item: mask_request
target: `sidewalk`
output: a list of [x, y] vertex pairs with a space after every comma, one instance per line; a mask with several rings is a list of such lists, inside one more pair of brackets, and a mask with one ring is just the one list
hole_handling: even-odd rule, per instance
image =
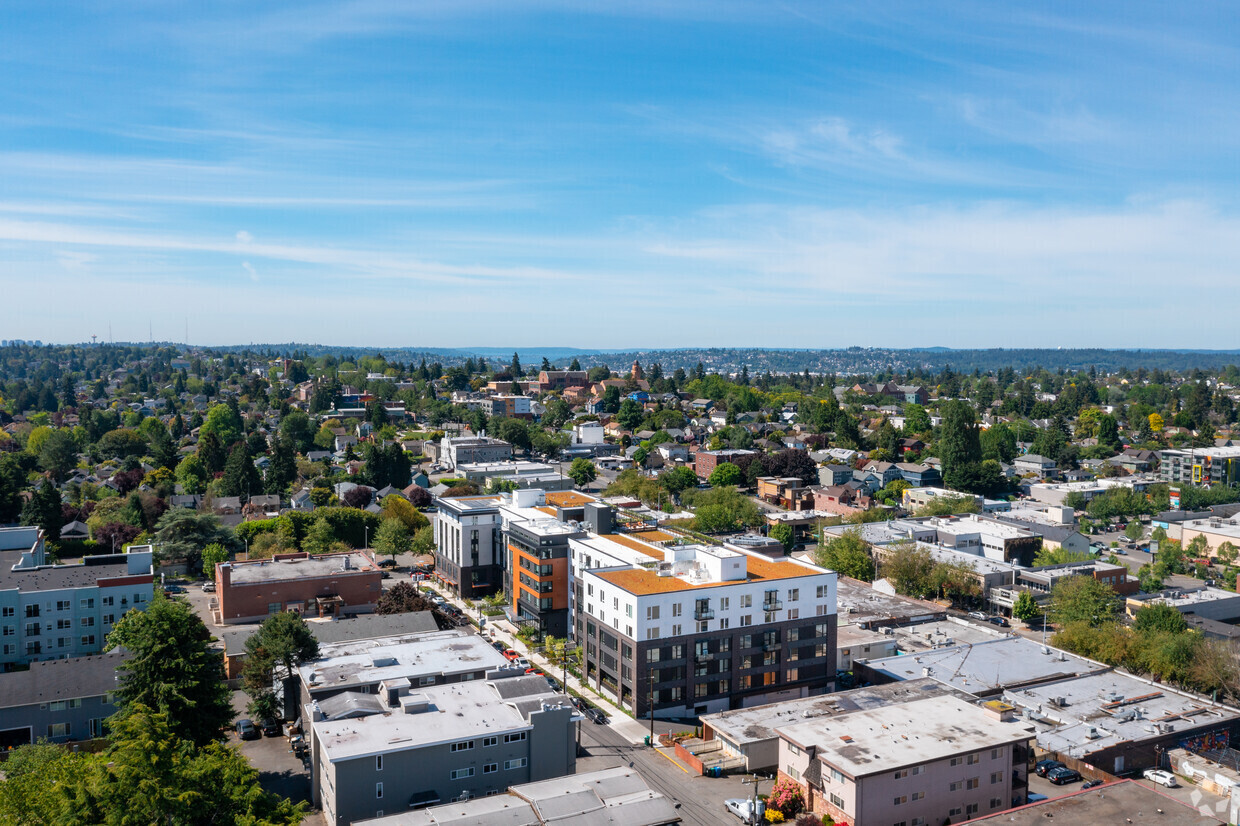
[[[650, 732], [649, 721], [639, 721], [617, 707], [613, 702], [597, 693], [594, 688], [583, 683], [570, 673], [566, 676], [568, 686], [597, 706], [609, 717], [608, 725], [632, 744], [642, 745]], [[554, 665], [540, 653], [532, 652], [527, 644], [516, 636], [514, 627], [507, 620], [488, 617], [486, 621], [486, 629], [509, 647], [519, 652], [538, 668], [559, 681], [563, 681], [564, 673], [561, 667]], [[459, 599], [433, 581], [425, 580], [417, 584], [432, 588], [446, 600], [454, 605], [467, 615], [477, 619], [477, 610], [469, 608]], [[668, 724], [655, 720], [656, 735], [668, 731]]]

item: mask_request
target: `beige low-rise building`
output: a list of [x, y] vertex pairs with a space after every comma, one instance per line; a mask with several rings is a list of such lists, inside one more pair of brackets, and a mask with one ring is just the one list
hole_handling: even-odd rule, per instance
[[779, 774], [800, 784], [813, 812], [828, 814], [837, 823], [865, 826], [872, 824], [933, 824], [952, 823], [1022, 805], [1026, 800], [1033, 731], [1029, 725], [1018, 721], [1013, 707], [996, 700], [977, 705], [953, 696], [935, 696], [920, 700], [805, 721], [779, 728]]

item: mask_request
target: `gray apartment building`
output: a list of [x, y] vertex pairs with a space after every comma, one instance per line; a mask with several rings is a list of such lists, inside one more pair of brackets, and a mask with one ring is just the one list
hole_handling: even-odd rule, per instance
[[1159, 451], [1159, 477], [1166, 482], [1203, 485], [1207, 486], [1234, 484], [1240, 479], [1240, 447], [1215, 447], [1211, 448], [1173, 449]]
[[128, 609], [145, 609], [153, 596], [153, 549], [149, 546], [132, 546], [124, 553], [86, 557], [83, 563], [64, 565], [47, 564], [42, 533], [37, 527], [0, 529], [0, 663], [6, 671], [34, 661], [80, 657], [101, 653], [106, 636]]
[[512, 786], [573, 774], [576, 764], [575, 720], [580, 716], [565, 695], [553, 693], [543, 677], [509, 669], [489, 673], [487, 679], [421, 688], [399, 679], [380, 683], [379, 708], [352, 710], [346, 719], [328, 720], [323, 708], [308, 707], [306, 714], [312, 734], [312, 798], [322, 807], [327, 823], [340, 826], [360, 820], [456, 800], [499, 795]]
[[440, 444], [439, 461], [452, 469], [464, 464], [489, 463], [511, 460], [512, 456], [512, 445], [507, 442], [482, 435], [476, 436], [443, 437]]
[[53, 744], [98, 739], [104, 732], [103, 721], [118, 710], [113, 698], [117, 685], [117, 668], [124, 662], [125, 654], [115, 651], [106, 654], [77, 658], [33, 662], [28, 670], [0, 674], [0, 751], [45, 739]]
[[503, 586], [504, 560], [501, 535], [502, 521], [499, 509], [500, 496], [477, 496], [439, 499], [437, 518], [433, 521], [436, 545], [435, 560], [435, 575], [443, 584], [463, 598], [474, 599], [494, 593]]

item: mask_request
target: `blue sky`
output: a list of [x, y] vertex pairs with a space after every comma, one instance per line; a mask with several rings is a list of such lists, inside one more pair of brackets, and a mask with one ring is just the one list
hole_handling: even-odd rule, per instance
[[286, 341], [385, 346], [1021, 346], [1240, 347], [1229, 313], [1240, 301], [1240, 7], [1233, 3], [1061, 3], [529, 2], [465, 0], [357, 0], [331, 3], [13, 2], [0, 13], [0, 337], [74, 341], [100, 337], [177, 340], [208, 344]]

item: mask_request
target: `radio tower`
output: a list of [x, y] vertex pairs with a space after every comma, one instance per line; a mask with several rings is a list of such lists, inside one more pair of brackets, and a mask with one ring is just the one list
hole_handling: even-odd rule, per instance
[[91, 336], [92, 341], [92, 345], [96, 344], [97, 335], [93, 334]]

